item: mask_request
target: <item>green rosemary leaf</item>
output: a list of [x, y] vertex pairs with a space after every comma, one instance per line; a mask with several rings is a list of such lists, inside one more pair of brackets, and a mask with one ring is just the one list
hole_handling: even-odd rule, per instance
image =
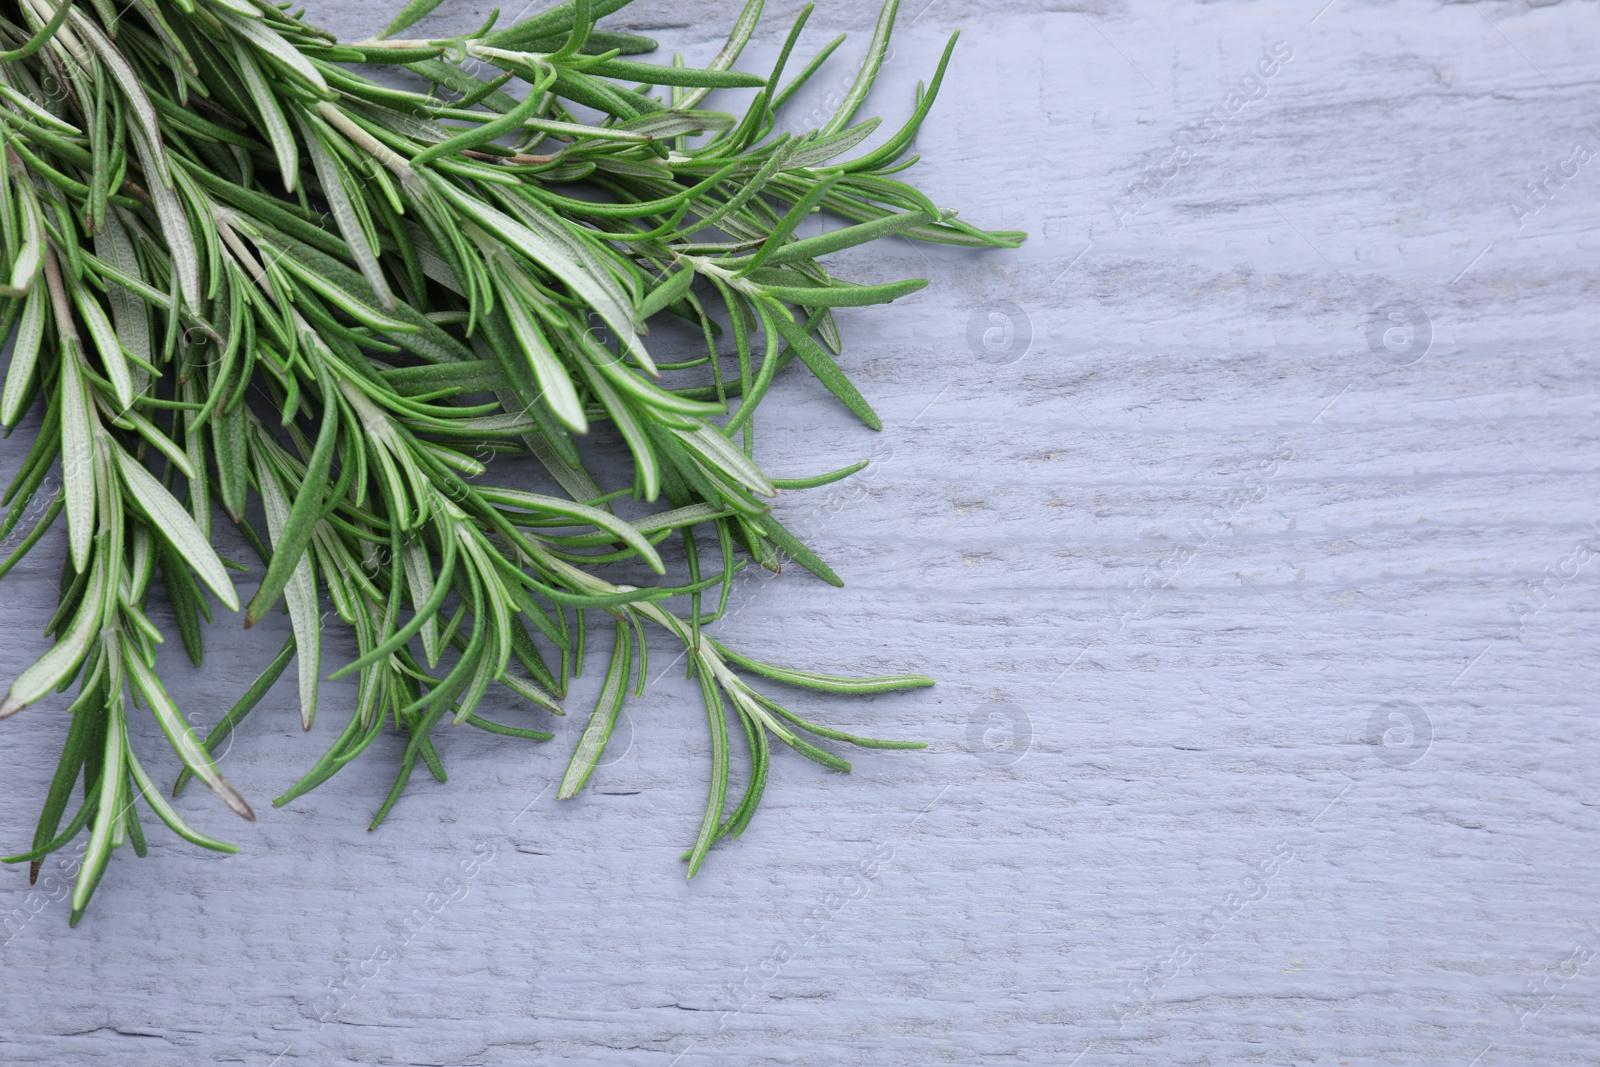
[[717, 225], [725, 218], [737, 216], [787, 163], [798, 147], [807, 143], [807, 138], [789, 140], [776, 147], [760, 168], [737, 192], [720, 206], [707, 213], [701, 208], [699, 221], [678, 231], [668, 240], [677, 240], [708, 227]]
[[781, 739], [793, 749], [814, 762], [829, 769], [842, 773], [850, 773], [852, 768], [850, 763], [830, 753], [794, 734], [790, 733], [786, 736], [780, 735]]
[[600, 77], [645, 83], [650, 85], [718, 88], [745, 88], [766, 86], [766, 79], [760, 76], [732, 70], [716, 70], [654, 65], [614, 58], [586, 67], [585, 73], [591, 77]]
[[587, 433], [588, 422], [571, 380], [543, 334], [536, 325], [535, 318], [519, 296], [508, 289], [501, 289], [501, 299], [515, 337], [540, 390], [534, 401], [543, 400], [562, 423], [575, 432]]
[[0, 540], [8, 536], [22, 516], [20, 509], [26, 509], [39, 486], [43, 483], [60, 452], [60, 405], [51, 403], [46, 406], [43, 420], [28, 455], [0, 500], [0, 504], [11, 504], [11, 509], [5, 521], [0, 524]]
[[[39, 861], [58, 850], [79, 834], [97, 809], [99, 793], [98, 772], [85, 773], [85, 781], [94, 780], [85, 793], [84, 802], [66, 828], [45, 844], [25, 853], [4, 857], [0, 862], [11, 863], [31, 861], [35, 870], [40, 866]], [[90, 738], [92, 745], [103, 744], [103, 737]]]
[[757, 500], [734, 483], [728, 483], [728, 492], [722, 491], [684, 442], [668, 426], [644, 423], [640, 427], [662, 460], [662, 469], [672, 468], [701, 499], [720, 501], [740, 514], [758, 517], [766, 514], [770, 506]]
[[846, 39], [846, 35], [842, 34], [836, 37], [815, 56], [799, 74], [782, 88], [773, 99], [771, 105], [774, 111], [781, 110], [794, 93], [804, 86], [822, 65]]
[[[707, 65], [708, 70], [727, 71], [738, 58], [753, 34], [762, 12], [763, 0], [748, 0], [732, 28], [726, 41]], [[692, 110], [711, 92], [711, 86], [699, 88], [675, 102], [675, 109]]]
[[570, 799], [578, 793], [591, 775], [604, 751], [626, 696], [627, 683], [632, 661], [633, 643], [629, 625], [620, 618], [615, 625], [615, 642], [610, 663], [599, 698], [558, 787], [557, 799]]
[[728, 113], [701, 111], [688, 111], [675, 108], [670, 111], [663, 111], [643, 116], [618, 125], [616, 129], [644, 135], [658, 141], [711, 130], [731, 129], [735, 122], [735, 117]]
[[[440, 574], [433, 584], [424, 603], [416, 608], [411, 620], [393, 632], [380, 644], [330, 675], [331, 681], [381, 662], [401, 648], [436, 617], [450, 590], [456, 560], [458, 537], [446, 536], [441, 538], [444, 552]], [[430, 655], [430, 664], [436, 663], [436, 658]]]
[[[275, 265], [285, 271], [296, 281], [301, 283], [361, 324], [391, 337], [422, 332], [423, 327], [375, 312], [334, 282], [303, 267], [292, 257], [275, 248], [269, 241], [261, 239], [257, 242], [275, 261]], [[397, 305], [387, 310], [399, 310]]]
[[923, 278], [875, 285], [841, 285], [796, 287], [764, 286], [764, 293], [774, 298], [812, 308], [821, 307], [859, 307], [887, 303], [925, 288], [928, 283]]
[[[299, 703], [302, 730], [310, 730], [316, 711], [320, 669], [321, 623], [315, 574], [310, 553], [302, 553], [284, 587], [284, 595], [290, 618], [297, 659]], [[290, 518], [290, 506], [275, 470], [257, 453], [256, 482], [260, 491], [270, 541], [276, 551], [283, 546], [284, 532]]]
[[[189, 309], [198, 312], [201, 306], [200, 259], [184, 208], [172, 189], [158, 181], [152, 182], [149, 190], [161, 229], [172, 258], [176, 293], [180, 294]], [[129, 135], [147, 173], [159, 173], [156, 168], [157, 157], [140, 132], [135, 128], [129, 130]]]
[[429, 669], [437, 667], [440, 651], [437, 617], [437, 606], [431, 611], [425, 610], [432, 602], [436, 586], [430, 564], [430, 553], [420, 541], [407, 541], [401, 554], [413, 609], [413, 618], [421, 617], [423, 621], [419, 631]]
[[591, 12], [590, 0], [574, 0], [572, 23], [567, 38], [557, 50], [548, 56], [546, 62], [558, 65], [564, 63], [580, 52], [593, 29], [594, 18]]
[[160, 791], [139, 762], [130, 747], [126, 753], [129, 770], [141, 796], [161, 820], [183, 839], [201, 847], [228, 854], [237, 853], [238, 847], [211, 837], [193, 829], [188, 824]]
[[64, 509], [65, 497], [63, 492], [58, 492], [32, 530], [16, 547], [4, 561], [0, 561], [0, 578], [11, 571], [28, 553], [48, 531]]
[[43, 263], [45, 249], [43, 235], [44, 225], [40, 206], [31, 185], [23, 184], [18, 189], [20, 196], [17, 201], [21, 225], [21, 247], [13, 261], [9, 289], [14, 294], [26, 292], [33, 284]]
[[881, 123], [882, 119], [874, 118], [834, 134], [814, 139], [803, 148], [795, 153], [787, 165], [793, 169], [808, 169], [832, 159], [854, 147], [873, 133]]
[[640, 378], [625, 367], [622, 362], [597, 343], [591, 334], [581, 331], [574, 338], [580, 359], [597, 370], [634, 402], [652, 409], [653, 414], [664, 423], [682, 428], [692, 428], [695, 417], [722, 414], [725, 410], [725, 404], [691, 399], [663, 390]]
[[881, 420], [835, 362], [781, 307], [771, 317], [771, 321], [784, 339], [824, 386], [838, 398], [869, 427], [875, 430], [882, 429]]
[[698, 674], [703, 698], [711, 727], [712, 751], [712, 771], [708, 802], [697, 839], [688, 856], [688, 876], [693, 877], [703, 862], [721, 824], [726, 798], [728, 771], [729, 767], [726, 712], [722, 698], [711, 678], [710, 671], [702, 660]]
[[131, 110], [149, 150], [147, 172], [159, 185], [171, 186], [165, 160], [165, 152], [157, 112], [138, 75], [122, 53], [96, 25], [79, 11], [73, 10], [70, 15], [73, 32], [82, 38], [108, 72]]
[[[929, 221], [929, 217], [921, 213], [901, 213], [827, 232], [814, 237], [802, 239], [775, 250], [766, 258], [766, 262], [774, 266], [811, 260], [830, 253], [908, 231]], [[735, 266], [744, 261], [732, 261], [727, 266]]]
[[[36, 851], [46, 845], [56, 833], [71, 796], [72, 789], [84, 765], [85, 751], [93, 730], [95, 711], [72, 713], [67, 737], [38, 821], [32, 845]], [[30, 885], [36, 882], [40, 865], [36, 859], [30, 871]]]
[[297, 111], [296, 116], [324, 196], [355, 261], [384, 309], [392, 311], [397, 304], [378, 261], [379, 241], [361, 200], [351, 195], [355, 182], [344, 162], [325, 144], [320, 124], [309, 112]]
[[[325, 482], [332, 464], [337, 440], [339, 419], [329, 412], [322, 419], [315, 446], [309, 459], [303, 485], [313, 486], [313, 491], [303, 491], [295, 497], [285, 521], [282, 539], [274, 544], [272, 555], [261, 583], [246, 608], [246, 628], [257, 623], [275, 603], [289, 582], [300, 559], [312, 537], [317, 517], [322, 511], [321, 487]], [[322, 380], [324, 396], [332, 403], [334, 394], [325, 372], [318, 374]]]
[[[189, 458], [157, 425], [132, 408], [119, 414], [114, 423], [124, 428], [131, 428], [165, 457], [185, 479], [192, 481], [196, 479], [196, 471], [191, 465]], [[206, 539], [206, 531], [201, 527], [201, 537]]]
[[248, 436], [248, 413], [242, 404], [231, 409], [226, 408], [211, 420], [210, 427], [213, 448], [212, 457], [217, 468], [219, 495], [224, 508], [235, 523], [241, 522], [245, 509], [248, 484], [247, 448]]
[[[652, 443], [652, 427], [614, 387], [605, 374], [589, 358], [579, 358], [578, 365], [588, 384], [598, 397], [627, 445], [635, 463], [635, 485], [640, 496], [647, 501], [655, 501], [660, 491], [661, 466]], [[572, 491], [572, 486], [564, 485], [573, 496], [585, 495]]]
[[[596, 55], [613, 50], [622, 55], [648, 54], [659, 49], [659, 43], [651, 38], [637, 34], [594, 29], [590, 31], [580, 53], [586, 55]], [[538, 42], [532, 47], [533, 51], [546, 51], [545, 42]], [[555, 40], [551, 38], [550, 43], [555, 44]]]
[[109, 711], [101, 766], [97, 775], [99, 792], [89, 844], [80, 865], [71, 902], [70, 924], [75, 926], [102, 876], [109, 859], [122, 802], [123, 759], [126, 746], [125, 727], [120, 690]]
[[125, 358], [115, 330], [99, 302], [79, 285], [70, 285], [75, 305], [101, 358], [101, 365], [110, 381], [117, 401], [121, 408], [126, 409], [133, 404], [134, 388], [128, 362]]
[[632, 322], [632, 309], [621, 305], [587, 267], [516, 219], [489, 205], [455, 189], [452, 185], [429, 174], [432, 187], [475, 222], [562, 279], [580, 297], [590, 304], [605, 323], [617, 336], [624, 352], [649, 367], [648, 357], [639, 343]]
[[713, 639], [708, 638], [713, 646], [725, 659], [763, 676], [789, 684], [841, 694], [860, 694], [877, 693], [932, 686], [936, 683], [933, 679], [919, 675], [898, 675], [864, 678], [841, 677], [771, 665], [736, 652]]
[[[217, 199], [246, 213], [259, 223], [273, 228], [281, 234], [287, 234], [329, 255], [345, 255], [347, 251], [338, 234], [315, 224], [294, 211], [291, 206], [270, 196], [239, 186], [208, 173], [202, 168], [189, 165], [180, 159], [177, 164], [200, 186]], [[284, 243], [279, 234], [269, 234], [278, 243]]]
[[381, 377], [403, 395], [440, 392], [465, 393], [494, 392], [507, 387], [509, 383], [505, 373], [497, 360], [472, 359], [468, 361], [407, 367], [387, 367], [378, 369]]
[[96, 508], [96, 493], [93, 474], [94, 440], [92, 434], [92, 417], [77, 360], [64, 339], [61, 344], [60, 379], [62, 474], [66, 496], [66, 510], [71, 560], [75, 569], [81, 573], [87, 565], [93, 537]]
[[[154, 360], [150, 331], [149, 306], [127, 287], [113, 282], [106, 285], [106, 294], [117, 339], [135, 360], [151, 364]], [[134, 246], [123, 219], [123, 209], [114, 208], [108, 210], [94, 239], [95, 252], [103, 261], [131, 277], [142, 280], [142, 272]], [[143, 393], [148, 375], [136, 367], [133, 372], [134, 392]]]
[[203, 639], [199, 621], [203, 611], [208, 612], [193, 576], [163, 544], [161, 554], [161, 569], [170, 606], [176, 619], [183, 645], [192, 663], [197, 666], [201, 665], [203, 657]]
[[844, 581], [806, 545], [775, 519], [769, 516], [760, 522], [764, 536], [772, 541], [774, 546], [817, 577], [836, 587], [843, 587]]
[[614, 87], [600, 79], [570, 68], [559, 68], [554, 90], [558, 95], [584, 106], [613, 116], [623, 121], [666, 109], [662, 104], [638, 93]]
[[40, 287], [34, 286], [24, 299], [24, 309], [18, 331], [14, 339], [10, 363], [7, 369], [3, 391], [0, 395], [0, 424], [8, 428], [16, 426], [31, 398], [30, 386], [32, 385], [42, 341], [46, 309], [46, 299]]
[[384, 30], [375, 36], [374, 40], [382, 40], [395, 34], [419, 21], [439, 7], [443, 0], [410, 0]]
[[136, 460], [120, 449], [113, 449], [118, 472], [130, 498], [163, 539], [179, 553], [196, 574], [230, 611], [238, 611], [239, 601], [226, 571], [212, 546], [201, 533], [190, 515], [165, 487]]
[[216, 793], [235, 813], [253, 822], [255, 817], [250, 807], [234, 788], [217, 770], [209, 754], [194, 735], [193, 731], [152, 671], [135, 655], [125, 660], [130, 679], [150, 709], [174, 750], [189, 770]]
[[[489, 81], [484, 81], [449, 63], [436, 59], [431, 59], [404, 63], [405, 68], [439, 85], [464, 95], [467, 99], [458, 102], [456, 106], [464, 108], [479, 104], [501, 113], [511, 110], [518, 103], [514, 98], [498, 90], [499, 85], [503, 85], [515, 75], [511, 72]], [[437, 130], [434, 135], [441, 138], [448, 134]]]
[[635, 321], [642, 323], [669, 305], [677, 302], [688, 292], [696, 273], [691, 269], [682, 269], [664, 278], [641, 302], [635, 314]]
[[714, 427], [702, 421], [691, 431], [672, 429], [674, 436], [711, 469], [720, 472], [731, 480], [761, 495], [770, 496], [776, 495], [776, 489], [762, 471], [741, 451], [732, 445], [725, 436]]
[[741, 721], [745, 727], [750, 746], [752, 768], [746, 791], [740, 803], [719, 830], [719, 836], [739, 836], [753, 817], [764, 791], [770, 767], [770, 748], [765, 731], [747, 715], [741, 714]]
[[351, 303], [362, 306], [353, 316], [382, 324], [376, 327], [417, 356], [435, 363], [463, 362], [472, 360], [472, 353], [462, 343], [405, 303], [380, 311], [380, 302], [362, 275], [352, 270], [324, 250], [284, 233], [263, 228], [260, 240], [296, 264], [296, 277], [317, 279], [320, 293], [347, 309]]
[[864, 101], [878, 74], [887, 51], [889, 40], [898, 9], [898, 0], [887, 0], [881, 10], [866, 57], [852, 85], [838, 109], [822, 130], [824, 137], [837, 133], [846, 127]]
[[[630, 525], [641, 534], [652, 534], [696, 525], [729, 516], [732, 512], [712, 504], [703, 502], [656, 513], [634, 520]], [[595, 534], [593, 538], [573, 539], [572, 543], [578, 545], [605, 543]]]
[[829, 473], [808, 478], [790, 479], [772, 479], [773, 485], [780, 490], [796, 490], [816, 488], [837, 482], [869, 466], [870, 460], [864, 460]]
[[255, 106], [275, 155], [284, 187], [287, 192], [294, 193], [297, 189], [299, 166], [299, 151], [288, 121], [276, 96], [269, 87], [259, 65], [250, 50], [242, 42], [234, 41], [234, 49], [238, 72], [245, 88]]
[[413, 156], [410, 162], [413, 167], [421, 166], [441, 157], [485, 145], [522, 128], [524, 122], [538, 111], [544, 103], [544, 95], [554, 80], [554, 71], [551, 71], [547, 80], [532, 86], [524, 100], [506, 114], [449, 138], [430, 145]]
[[[569, 32], [577, 16], [577, 4], [572, 0], [564, 1], [513, 26], [484, 35], [482, 39], [484, 43], [498, 48], [511, 49], [526, 47], [539, 40], [561, 36]], [[599, 19], [626, 6], [632, 0], [589, 0], [589, 18]]]
[[555, 735], [549, 732], [514, 727], [484, 719], [474, 714], [468, 714], [463, 721], [467, 724], [491, 733], [537, 741], [545, 741], [552, 740]]
[[85, 593], [68, 631], [61, 636], [57, 643], [14, 681], [4, 701], [0, 703], [0, 718], [4, 718], [21, 710], [72, 678], [88, 654], [92, 641], [98, 636], [101, 620], [101, 604], [106, 586], [105, 567], [97, 565], [89, 569]]

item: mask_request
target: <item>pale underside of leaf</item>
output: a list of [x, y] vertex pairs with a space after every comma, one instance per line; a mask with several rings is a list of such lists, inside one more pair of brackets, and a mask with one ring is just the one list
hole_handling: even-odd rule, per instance
[[66, 512], [71, 559], [76, 570], [81, 572], [87, 563], [92, 545], [97, 497], [94, 478], [94, 443], [91, 432], [88, 404], [76, 355], [68, 351], [60, 366], [62, 448], [61, 463], [66, 499]]
[[693, 431], [672, 430], [675, 436], [702, 460], [758, 494], [769, 496], [776, 495], [776, 489], [767, 477], [747, 455], [709, 424], [702, 423]]
[[55, 645], [15, 680], [0, 710], [1, 719], [26, 707], [55, 689], [82, 660], [98, 632], [106, 578], [103, 567], [96, 566], [92, 572], [81, 604], [70, 628]]
[[28, 293], [13, 347], [11, 361], [7, 371], [3, 392], [0, 396], [0, 424], [9, 427], [14, 426], [22, 414], [25, 402], [29, 399], [28, 386], [36, 367], [41, 346], [45, 319], [45, 296], [41, 287], [35, 286]]
[[[310, 729], [315, 716], [320, 670], [320, 625], [315, 576], [310, 553], [305, 553], [297, 563], [284, 591], [295, 639], [301, 720], [303, 729]], [[270, 540], [274, 546], [280, 544], [290, 510], [287, 498], [268, 464], [258, 464], [260, 489]]]
[[133, 405], [134, 385], [128, 362], [124, 356], [114, 327], [97, 300], [81, 287], [74, 287], [75, 303], [98, 353], [120, 408], [127, 409]]
[[296, 113], [324, 196], [359, 268], [384, 308], [393, 310], [397, 302], [388, 285], [377, 257], [377, 250], [371, 245], [359, 219], [354, 201], [344, 183], [343, 168], [323, 144], [315, 124]]
[[231, 784], [218, 772], [212, 759], [157, 678], [138, 656], [129, 656], [125, 661], [132, 680], [145, 700], [172, 747], [186, 766], [224, 801], [230, 809], [244, 818], [254, 821], [255, 817], [249, 805]]
[[268, 85], [255, 58], [242, 42], [235, 42], [235, 52], [239, 62], [239, 70], [246, 87], [262, 118], [279, 167], [285, 190], [293, 194], [297, 189], [299, 166], [298, 146], [277, 98]]
[[[434, 582], [429, 553], [424, 545], [415, 541], [405, 543], [402, 552], [402, 560], [414, 610], [420, 608], [434, 592]], [[437, 618], [434, 614], [421, 627], [420, 636], [429, 668], [435, 668], [439, 661], [439, 635]]]
[[507, 313], [524, 355], [528, 361], [541, 391], [540, 397], [532, 398], [531, 403], [543, 399], [558, 418], [576, 433], [587, 433], [588, 423], [570, 377], [521, 301], [510, 295], [505, 302]]
[[227, 572], [210, 543], [201, 532], [190, 514], [140, 462], [118, 448], [114, 450], [123, 482], [133, 500], [164, 538], [173, 546], [199, 577], [230, 611], [238, 611], [238, 598]]
[[[149, 309], [146, 303], [126, 287], [115, 283], [108, 283], [106, 291], [117, 338], [125, 349], [137, 358], [146, 362], [153, 362]], [[96, 254], [104, 261], [124, 274], [142, 279], [142, 273], [132, 240], [121, 217], [121, 208], [114, 207], [106, 213], [103, 227], [94, 237]], [[141, 367], [133, 366], [134, 392], [144, 393], [149, 374]]]
[[595, 708], [564, 774], [558, 790], [557, 799], [570, 799], [579, 792], [595, 768], [610, 736], [626, 695], [628, 666], [631, 661], [631, 636], [627, 623], [619, 619], [616, 628], [616, 635], [611, 664]]
[[42, 265], [44, 252], [43, 231], [38, 202], [31, 186], [24, 183], [17, 186], [20, 193], [18, 206], [22, 224], [21, 247], [14, 261], [11, 274], [10, 287], [13, 292], [20, 293], [30, 288]]
[[[152, 182], [149, 191], [159, 223], [180, 282], [180, 292], [186, 305], [197, 313], [201, 308], [200, 261], [187, 214], [173, 189], [159, 182]], [[159, 158], [136, 127], [127, 131], [146, 172], [154, 172]]]

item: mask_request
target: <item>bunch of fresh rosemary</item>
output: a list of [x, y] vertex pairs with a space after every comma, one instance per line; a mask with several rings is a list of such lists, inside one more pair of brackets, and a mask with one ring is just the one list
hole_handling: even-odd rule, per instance
[[[552, 735], [490, 721], [477, 712], [492, 682], [552, 712], [583, 658], [585, 627], [609, 615], [616, 635], [601, 696], [558, 791], [571, 797], [595, 768], [629, 687], [644, 684], [647, 622], [682, 644], [704, 695], [712, 741], [711, 797], [688, 861], [692, 875], [714, 842], [747, 826], [764, 788], [771, 736], [830, 768], [849, 766], [810, 738], [896, 748], [809, 723], [747, 683], [734, 668], [800, 687], [863, 694], [932, 683], [918, 676], [846, 679], [772, 666], [731, 651], [701, 631], [723, 611], [742, 556], [775, 570], [783, 554], [835, 585], [839, 578], [770, 514], [775, 492], [824, 485], [859, 468], [789, 483], [768, 478], [753, 457], [752, 417], [779, 369], [796, 358], [868, 426], [879, 421], [840, 369], [832, 308], [882, 303], [922, 288], [924, 281], [860, 284], [831, 276], [820, 256], [891, 235], [970, 246], [1015, 246], [1022, 234], [980, 232], [894, 177], [934, 100], [950, 49], [901, 130], [846, 162], [880, 122], [852, 122], [880, 68], [897, 3], [886, 4], [858, 79], [830, 121], [800, 137], [775, 133], [777, 112], [843, 39], [784, 80], [808, 7], [764, 78], [732, 69], [761, 13], [753, 0], [705, 69], [634, 62], [655, 42], [594, 27], [627, 0], [575, 0], [515, 24], [444, 40], [388, 40], [440, 2], [414, 0], [382, 39], [345, 46], [281, 8], [251, 0], [3, 0], [0, 4], [0, 230], [3, 333], [16, 333], [0, 407], [8, 431], [37, 405], [43, 416], [8, 494], [0, 541], [34, 523], [0, 569], [11, 571], [62, 517], [68, 546], [51, 649], [13, 683], [0, 717], [78, 683], [62, 754], [26, 860], [34, 864], [89, 829], [71, 914], [78, 921], [116, 846], [145, 850], [137, 800], [190, 842], [232, 852], [181, 819], [128, 743], [128, 712], [147, 707], [187, 769], [246, 819], [252, 813], [209, 755], [295, 660], [304, 726], [316, 712], [323, 601], [352, 629], [359, 656], [330, 674], [358, 676], [356, 703], [339, 738], [278, 805], [322, 783], [366, 749], [387, 723], [410, 736], [395, 784], [372, 824], [383, 821], [419, 760], [443, 779], [434, 728], [446, 720], [539, 740]], [[246, 627], [283, 605], [293, 636], [205, 742], [196, 737], [157, 677], [150, 595], [160, 585], [197, 664], [211, 597], [238, 611], [228, 566], [210, 546], [215, 501], [259, 553], [265, 569], [244, 610]], [[627, 443], [633, 484], [607, 492], [586, 472], [578, 441], [596, 425]], [[706, 339], [704, 356], [657, 365], [641, 340], [659, 315], [687, 319]], [[485, 480], [489, 452], [530, 452], [551, 475], [544, 493]], [[749, 748], [751, 771], [741, 800], [728, 803], [730, 711]], [[714, 88], [758, 88], [742, 117], [701, 107]], [[612, 584], [600, 572], [621, 559], [647, 563], [659, 584]], [[404, 68], [413, 84], [401, 90], [352, 71], [362, 63]], [[643, 519], [621, 520], [610, 503], [625, 494], [663, 505]], [[796, 225], [821, 210], [850, 223], [800, 240]], [[669, 582], [658, 545], [679, 538], [685, 577]], [[730, 332], [737, 373], [717, 345]]]

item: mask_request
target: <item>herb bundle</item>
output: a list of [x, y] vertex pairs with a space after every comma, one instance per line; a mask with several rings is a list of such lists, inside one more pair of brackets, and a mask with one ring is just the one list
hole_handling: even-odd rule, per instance
[[[774, 666], [728, 649], [703, 630], [725, 611], [734, 574], [749, 561], [775, 570], [784, 555], [834, 585], [838, 576], [771, 514], [774, 495], [843, 479], [864, 464], [801, 481], [772, 480], [754, 459], [753, 416], [779, 370], [796, 359], [867, 426], [880, 421], [841, 369], [833, 308], [881, 304], [922, 288], [923, 280], [858, 283], [831, 275], [821, 256], [893, 235], [958, 245], [1014, 247], [1023, 236], [973, 228], [896, 177], [941, 84], [950, 47], [900, 130], [845, 160], [877, 131], [880, 120], [854, 121], [885, 56], [897, 0], [885, 4], [859, 76], [829, 121], [801, 135], [778, 131], [778, 112], [844, 39], [788, 73], [809, 6], [789, 32], [773, 70], [757, 76], [733, 69], [761, 14], [752, 0], [706, 67], [636, 62], [655, 42], [595, 26], [628, 0], [574, 0], [514, 24], [441, 40], [393, 40], [440, 1], [414, 0], [381, 38], [350, 45], [260, 0], [0, 0], [0, 247], [0, 332], [15, 335], [0, 402], [7, 432], [39, 408], [30, 447], [5, 497], [0, 541], [22, 536], [0, 569], [9, 573], [60, 521], [68, 547], [48, 652], [11, 684], [0, 718], [77, 684], [62, 752], [30, 849], [8, 861], [34, 864], [86, 831], [90, 835], [71, 908], [77, 922], [117, 846], [146, 851], [138, 803], [193, 844], [235, 850], [185, 823], [128, 742], [132, 711], [152, 713], [185, 768], [246, 819], [252, 809], [217, 770], [211, 754], [294, 662], [302, 725], [312, 725], [321, 677], [357, 676], [355, 704], [334, 744], [275, 804], [310, 791], [360, 755], [387, 726], [408, 739], [380, 824], [419, 763], [443, 781], [436, 729], [446, 721], [536, 740], [553, 736], [479, 714], [491, 684], [556, 714], [595, 621], [610, 619], [616, 633], [600, 697], [558, 790], [572, 797], [597, 765], [627, 693], [645, 683], [648, 625], [682, 646], [705, 701], [713, 750], [708, 806], [687, 861], [692, 876], [716, 840], [745, 829], [763, 792], [774, 739], [835, 770], [850, 766], [819, 743], [920, 747], [852, 736], [803, 719], [745, 677], [833, 692], [873, 693], [932, 683], [918, 675], [851, 679]], [[216, 504], [261, 557], [259, 583], [243, 608], [245, 626], [287, 610], [292, 636], [208, 738], [195, 736], [157, 674], [150, 599], [158, 587], [196, 664], [214, 602], [241, 611], [227, 562], [211, 546]], [[607, 492], [586, 469], [580, 441], [597, 427], [626, 443], [633, 483]], [[650, 322], [683, 319], [705, 339], [704, 355], [658, 364], [644, 345]], [[483, 459], [511, 451], [533, 456], [550, 476], [542, 491], [493, 482]], [[328, 664], [320, 646], [324, 602], [353, 633], [357, 658]], [[731, 735], [742, 731], [751, 765], [742, 798], [729, 798]], [[714, 89], [755, 89], [742, 116], [702, 107]], [[633, 586], [602, 577], [619, 560], [644, 564], [661, 580]], [[821, 211], [846, 224], [802, 239], [797, 225]], [[409, 89], [359, 74], [362, 64], [407, 72]], [[626, 522], [612, 504], [628, 495], [658, 508]], [[682, 547], [674, 580], [658, 548], [670, 538]]]

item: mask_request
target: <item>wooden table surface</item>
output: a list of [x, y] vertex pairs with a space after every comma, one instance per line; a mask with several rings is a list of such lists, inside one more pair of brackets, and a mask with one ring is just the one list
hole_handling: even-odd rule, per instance
[[[719, 637], [774, 660], [840, 671], [924, 670], [937, 688], [864, 700], [803, 699], [819, 720], [931, 744], [926, 751], [864, 754], [841, 776], [783, 752], [755, 823], [687, 882], [678, 858], [697, 828], [709, 758], [704, 715], [664, 643], [588, 793], [558, 805], [551, 789], [584, 721], [592, 676], [551, 744], [460, 733], [443, 738], [449, 783], [418, 779], [379, 833], [364, 827], [389, 785], [399, 740], [282, 810], [266, 804], [323, 751], [349, 691], [330, 685], [316, 731], [301, 735], [287, 678], [241, 732], [222, 765], [261, 816], [245, 826], [197, 790], [180, 802], [200, 827], [241, 844], [238, 857], [206, 855], [153, 828], [147, 861], [119, 851], [86, 919], [72, 931], [60, 889], [30, 895], [25, 866], [0, 871], [0, 1064], [588, 1064], [692, 1067], [717, 1064], [1592, 1064], [1600, 1061], [1597, 728], [1600, 297], [1600, 36], [1594, 3], [1120, 2], [912, 0], [869, 108], [898, 119], [953, 28], [965, 31], [912, 176], [934, 199], [982, 225], [1030, 231], [1023, 250], [974, 252], [891, 243], [838, 261], [861, 281], [925, 275], [929, 290], [890, 307], [843, 314], [847, 367], [885, 418], [881, 435], [860, 428], [804, 373], [784, 376], [758, 446], [769, 471], [792, 478], [875, 457], [855, 480], [783, 499], [780, 514], [847, 579], [836, 591], [797, 571], [742, 580]], [[6, 722], [0, 846], [25, 848], [64, 728], [59, 699]], [[199, 725], [213, 723], [278, 647], [222, 620], [202, 672], [168, 656], [177, 695]], [[54, 545], [4, 582], [0, 674], [12, 676], [42, 650], [62, 546]], [[874, 12], [823, 0], [805, 41], [853, 36], [789, 113], [797, 132], [826, 120], [867, 41]], [[653, 34], [692, 63], [709, 59], [738, 4], [640, 2], [607, 22]], [[311, 14], [351, 39], [386, 23], [393, 0], [317, 0]], [[740, 67], [765, 71], [797, 3], [780, 0]], [[470, 27], [487, 14], [476, 0], [433, 16], [435, 33]], [[135, 742], [171, 775], [153, 724], [138, 722]], [[17, 437], [0, 447], [0, 475], [21, 463]]]

